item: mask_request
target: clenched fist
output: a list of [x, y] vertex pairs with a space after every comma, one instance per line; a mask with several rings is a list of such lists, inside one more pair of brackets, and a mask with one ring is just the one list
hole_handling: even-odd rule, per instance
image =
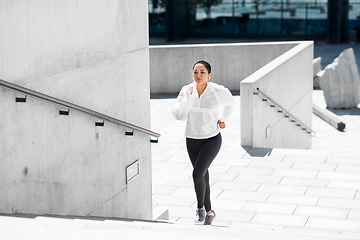
[[221, 122], [219, 119], [217, 123], [221, 129], [224, 129], [226, 127], [225, 122]]

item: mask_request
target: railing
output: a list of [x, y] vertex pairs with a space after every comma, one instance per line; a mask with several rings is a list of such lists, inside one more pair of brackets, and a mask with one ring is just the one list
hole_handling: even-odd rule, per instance
[[278, 109], [278, 113], [284, 113], [284, 117], [287, 118], [289, 118], [291, 122], [295, 123], [297, 126], [303, 128], [301, 129], [307, 132], [307, 133], [312, 134], [312, 133], [316, 134], [316, 132], [314, 131], [292, 115], [287, 111], [279, 104], [274, 101], [261, 91], [260, 90], [258, 87], [257, 90], [259, 92], [254, 92], [254, 95], [258, 95], [259, 93], [262, 95], [263, 95], [262, 101], [267, 102], [267, 101], [271, 102], [270, 107], [274, 107], [273, 108], [277, 107]]
[[[94, 116], [107, 121], [141, 132], [157, 138], [161, 136], [160, 134], [138, 126], [134, 125], [112, 117], [86, 108], [72, 103], [67, 102], [63, 100], [52, 97], [20, 86], [0, 79], [0, 86], [1, 86], [20, 92], [40, 99], [59, 105], [63, 106], [67, 108], [75, 110], [89, 115]], [[133, 135], [132, 132], [126, 132], [125, 135]], [[151, 140], [151, 142], [157, 142], [157, 140]], [[61, 115], [61, 110], [60, 113]]]

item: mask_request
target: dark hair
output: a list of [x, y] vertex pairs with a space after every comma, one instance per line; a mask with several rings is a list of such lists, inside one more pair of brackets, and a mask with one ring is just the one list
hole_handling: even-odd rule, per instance
[[199, 60], [201, 61], [197, 61], [193, 66], [193, 70], [196, 64], [201, 64], [207, 69], [208, 73], [211, 73], [211, 65], [207, 62], [203, 60]]

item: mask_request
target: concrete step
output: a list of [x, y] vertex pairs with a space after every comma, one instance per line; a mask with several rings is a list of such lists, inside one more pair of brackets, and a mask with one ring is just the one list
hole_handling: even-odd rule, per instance
[[55, 217], [26, 217], [0, 216], [0, 231], [2, 240], [37, 239], [35, 240], [82, 239], [90, 240], [94, 239], [136, 239], [177, 239], [182, 240], [187, 238], [194, 239], [199, 239], [203, 237], [210, 240], [227, 239], [236, 239], [257, 240], [261, 239], [274, 240], [332, 240], [359, 239], [351, 236], [332, 235], [324, 234], [324, 235], [292, 231], [288, 232], [284, 231], [270, 231], [255, 229], [248, 229], [217, 226], [209, 226], [186, 224], [176, 224], [169, 222], [141, 221], [131, 220], [116, 220], [71, 218]]

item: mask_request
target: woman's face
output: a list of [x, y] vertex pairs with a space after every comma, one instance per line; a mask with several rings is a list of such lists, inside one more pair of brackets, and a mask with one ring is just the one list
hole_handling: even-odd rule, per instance
[[207, 84], [207, 82], [210, 76], [211, 76], [211, 72], [210, 75], [204, 65], [203, 65], [199, 63], [195, 65], [193, 71], [193, 76], [194, 80], [198, 86], [199, 85]]

